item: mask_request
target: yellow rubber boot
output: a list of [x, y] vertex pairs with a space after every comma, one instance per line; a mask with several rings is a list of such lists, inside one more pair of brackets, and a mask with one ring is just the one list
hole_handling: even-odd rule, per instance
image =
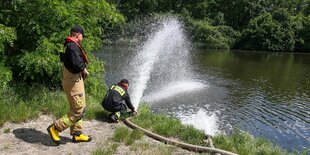
[[52, 125], [50, 125], [47, 129], [48, 132], [54, 142], [58, 145], [60, 145], [60, 139], [61, 141], [59, 134], [59, 132], [55, 127], [53, 123]]
[[80, 132], [76, 132], [78, 133], [74, 133], [73, 136], [73, 142], [77, 143], [80, 142], [90, 142], [92, 140], [91, 137], [87, 136]]

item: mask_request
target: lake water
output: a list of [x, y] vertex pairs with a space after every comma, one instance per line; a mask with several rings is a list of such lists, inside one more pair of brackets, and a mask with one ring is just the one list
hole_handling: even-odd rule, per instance
[[207, 133], [212, 135], [222, 132], [229, 134], [235, 127], [249, 132], [256, 137], [263, 137], [289, 151], [310, 149], [310, 54], [298, 54], [240, 51], [218, 51], [192, 48], [187, 40], [179, 23], [175, 20], [163, 21], [162, 26], [144, 42], [136, 46], [117, 45], [113, 46], [105, 46], [101, 52], [96, 53], [96, 56], [106, 62], [106, 83], [110, 85], [117, 82], [124, 77], [130, 80], [129, 92], [132, 98], [133, 103], [137, 107], [141, 101], [146, 101], [155, 113], [164, 113], [178, 118], [185, 124], [191, 124]]
[[[185, 123], [192, 124], [198, 128], [205, 130], [208, 134], [214, 134], [218, 132], [231, 132], [233, 128], [239, 128], [248, 131], [255, 136], [269, 139], [273, 142], [290, 151], [295, 150], [301, 150], [304, 148], [310, 148], [310, 54], [291, 54], [238, 51], [231, 52], [227, 51], [212, 51], [211, 50], [196, 50], [191, 53], [191, 66], [196, 80], [206, 86], [201, 88], [198, 83], [187, 81], [181, 81], [177, 88], [173, 90], [169, 90], [169, 86], [163, 87], [154, 93], [155, 87], [149, 82], [148, 88], [143, 94], [144, 98], [151, 106], [154, 111], [158, 113], [165, 113], [179, 118]], [[128, 62], [131, 58], [131, 53], [135, 51], [135, 47], [106, 47], [101, 54], [97, 54], [99, 58], [103, 59], [106, 63], [107, 72], [106, 77], [106, 81], [108, 85], [116, 83], [118, 79], [125, 77], [129, 70], [124, 70]], [[168, 92], [181, 90], [186, 89], [183, 91], [169, 94]]]

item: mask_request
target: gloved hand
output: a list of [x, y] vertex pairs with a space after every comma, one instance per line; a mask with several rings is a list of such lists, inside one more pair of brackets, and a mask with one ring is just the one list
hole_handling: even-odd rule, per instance
[[82, 77], [84, 81], [85, 81], [87, 77], [89, 74], [89, 73], [86, 68], [82, 71]]
[[132, 111], [132, 115], [134, 116], [138, 114], [137, 111]]

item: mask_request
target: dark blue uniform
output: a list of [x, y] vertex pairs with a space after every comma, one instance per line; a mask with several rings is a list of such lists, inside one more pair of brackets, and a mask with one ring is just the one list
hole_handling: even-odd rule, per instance
[[110, 112], [126, 112], [127, 108], [128, 107], [133, 113], [134, 109], [134, 108], [130, 99], [130, 97], [127, 91], [124, 87], [120, 85], [115, 84], [111, 86], [107, 92], [107, 93], [103, 100], [102, 105], [104, 109]]

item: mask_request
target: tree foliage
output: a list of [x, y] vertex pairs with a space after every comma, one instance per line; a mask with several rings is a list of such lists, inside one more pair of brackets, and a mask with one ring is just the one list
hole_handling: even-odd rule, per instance
[[[280, 51], [299, 51], [308, 52], [310, 51], [308, 38], [309, 20], [307, 20], [310, 12], [310, 0], [222, 0], [137, 0], [110, 0], [115, 3], [120, 11], [128, 20], [132, 20], [137, 17], [159, 13], [169, 13], [182, 15], [186, 19], [188, 28], [193, 36], [195, 42], [202, 43], [205, 47], [212, 48], [232, 48], [257, 50]], [[222, 31], [223, 28], [232, 32], [232, 35], [225, 35]], [[243, 35], [236, 35], [241, 33]]]
[[194, 20], [195, 21], [188, 22], [192, 25], [190, 30], [193, 34], [195, 42], [202, 43], [204, 47], [215, 49], [228, 49], [234, 44], [236, 36], [237, 38], [241, 34], [236, 31], [234, 31], [231, 27], [225, 26], [213, 26], [207, 22]]
[[0, 24], [0, 54], [2, 55], [0, 59], [2, 58], [3, 59], [5, 54], [5, 50], [7, 46], [9, 46], [13, 47], [14, 43], [14, 42], [16, 39], [16, 32], [15, 28], [9, 27], [7, 27], [2, 24]]
[[0, 78], [0, 88], [2, 89], [6, 87], [7, 87], [8, 83], [12, 80], [12, 71], [8, 68], [2, 63], [0, 63], [0, 73], [1, 71]]
[[295, 50], [298, 51], [305, 52], [309, 52], [310, 50], [310, 15], [306, 16], [302, 15], [298, 15], [293, 18], [294, 22], [294, 24], [293, 26], [296, 31], [295, 46]]
[[[0, 27], [2, 33], [3, 25], [6, 25], [6, 31], [14, 31], [7, 28], [8, 26], [16, 29], [16, 39], [13, 45], [14, 36], [6, 35], [0, 38], [0, 48], [7, 57], [5, 66], [11, 66], [14, 76], [18, 80], [22, 80], [30, 83], [35, 82], [47, 84], [53, 86], [60, 84], [61, 66], [58, 54], [63, 51], [63, 45], [65, 37], [69, 35], [71, 27], [75, 25], [79, 25], [83, 27], [88, 37], [83, 40], [83, 46], [87, 54], [92, 57], [91, 51], [101, 48], [102, 42], [102, 35], [106, 28], [124, 22], [123, 16], [116, 11], [115, 7], [103, 0], [90, 1], [86, 0], [61, 0], [57, 1], [43, 0], [32, 1], [28, 0], [6, 1], [0, 7]], [[97, 59], [91, 59], [90, 66], [90, 72], [93, 73], [103, 72], [103, 65], [94, 65], [91, 63], [99, 64]], [[89, 83], [96, 82], [90, 79]], [[12, 48], [6, 46], [11, 44]]]
[[4, 65], [4, 63], [6, 59], [6, 54], [7, 54], [5, 50], [8, 47], [12, 47], [14, 44], [14, 40], [16, 40], [16, 33], [15, 29], [10, 27], [6, 27], [2, 24], [0, 24], [0, 73], [1, 71], [0, 78], [0, 89], [5, 88], [12, 79], [12, 72], [9, 68]]
[[262, 50], [273, 51], [293, 51], [295, 42], [294, 35], [295, 37], [294, 30], [292, 29], [290, 17], [287, 11], [281, 9], [272, 13], [274, 14], [268, 13], [264, 13], [257, 17], [251, 20], [248, 26], [244, 31], [242, 35], [241, 41], [239, 43], [242, 49]]

